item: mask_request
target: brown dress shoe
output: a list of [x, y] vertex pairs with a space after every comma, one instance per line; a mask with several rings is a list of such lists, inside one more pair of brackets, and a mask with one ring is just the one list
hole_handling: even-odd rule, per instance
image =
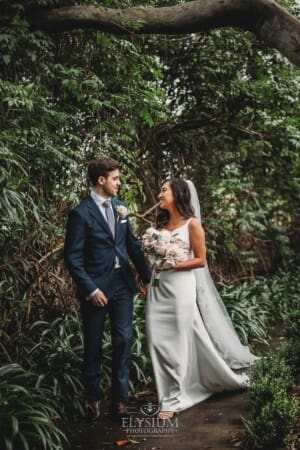
[[113, 416], [120, 418], [128, 416], [128, 413], [126, 403], [122, 402], [115, 402], [117, 403], [112, 403], [110, 407], [110, 411]]

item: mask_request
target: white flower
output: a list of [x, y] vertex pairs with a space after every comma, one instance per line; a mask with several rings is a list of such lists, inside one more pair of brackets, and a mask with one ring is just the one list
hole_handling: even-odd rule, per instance
[[170, 242], [172, 236], [170, 232], [167, 230], [161, 230], [159, 233], [159, 239], [158, 237], [159, 242], [166, 244]]
[[146, 231], [146, 235], [149, 235], [151, 238], [154, 234], [155, 236], [158, 235], [158, 231], [153, 227], [149, 227]]
[[157, 230], [151, 226], [146, 231], [142, 238], [142, 244], [149, 261], [155, 268], [164, 269], [169, 269], [174, 267], [176, 263], [188, 259], [190, 250], [189, 245], [177, 237], [177, 234], [173, 234], [167, 230]]
[[167, 252], [168, 246], [163, 242], [157, 242], [153, 247], [157, 255], [161, 256], [165, 256], [166, 252]]
[[128, 214], [128, 209], [123, 205], [119, 205], [117, 206], [116, 207], [116, 211], [119, 217], [121, 218], [125, 218]]
[[186, 255], [187, 249], [174, 243], [169, 249], [165, 255], [167, 260], [181, 261], [185, 259]]

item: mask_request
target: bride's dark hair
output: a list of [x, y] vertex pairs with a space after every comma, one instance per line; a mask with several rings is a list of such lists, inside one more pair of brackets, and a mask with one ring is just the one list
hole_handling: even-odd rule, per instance
[[[178, 211], [184, 218], [188, 218], [195, 217], [194, 209], [191, 204], [191, 196], [190, 191], [188, 185], [185, 180], [181, 179], [167, 179], [162, 183], [162, 187], [166, 182], [169, 182], [174, 198], [175, 205]], [[169, 220], [169, 213], [167, 210], [159, 209], [158, 215], [156, 221], [158, 228], [165, 226]]]

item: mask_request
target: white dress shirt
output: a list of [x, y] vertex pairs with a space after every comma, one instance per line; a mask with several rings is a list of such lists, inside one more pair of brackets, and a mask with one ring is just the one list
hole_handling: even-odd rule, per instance
[[108, 200], [111, 201], [111, 198], [105, 198], [101, 196], [94, 191], [91, 191], [91, 194], [90, 194], [92, 198], [95, 202], [100, 210], [100, 211], [107, 222], [107, 218], [105, 210], [105, 206], [103, 206], [103, 203]]

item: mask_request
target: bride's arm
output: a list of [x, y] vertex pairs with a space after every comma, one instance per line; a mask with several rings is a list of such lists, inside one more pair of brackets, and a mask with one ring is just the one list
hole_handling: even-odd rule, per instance
[[183, 270], [188, 270], [206, 266], [205, 265], [206, 261], [205, 235], [205, 234], [200, 222], [196, 219], [192, 219], [189, 224], [189, 233], [191, 246], [194, 254], [194, 257], [185, 261], [179, 262], [175, 264], [174, 269]]

